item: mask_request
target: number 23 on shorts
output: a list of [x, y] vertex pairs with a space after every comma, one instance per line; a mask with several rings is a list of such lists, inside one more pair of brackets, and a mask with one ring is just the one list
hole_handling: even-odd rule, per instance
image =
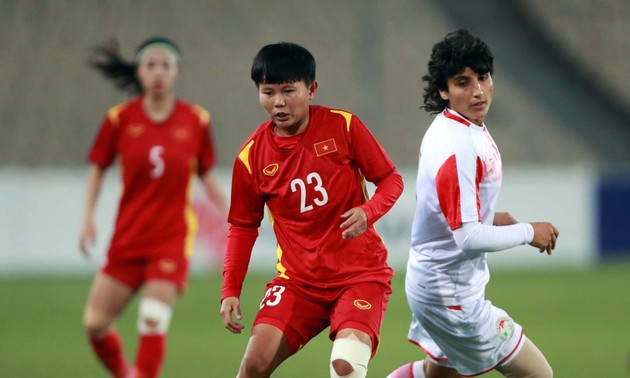
[[285, 286], [275, 285], [267, 290], [260, 304], [260, 310], [265, 306], [276, 306], [280, 302], [282, 298], [282, 294], [285, 290]]

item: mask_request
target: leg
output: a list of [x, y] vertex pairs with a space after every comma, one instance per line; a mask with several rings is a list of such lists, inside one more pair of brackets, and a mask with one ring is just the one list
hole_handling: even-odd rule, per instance
[[542, 353], [530, 339], [526, 338], [523, 346], [517, 356], [512, 361], [505, 365], [497, 367], [496, 370], [500, 371], [505, 376], [511, 378], [553, 378], [553, 372], [551, 367]]
[[166, 336], [170, 323], [173, 308], [179, 295], [178, 287], [173, 282], [162, 280], [151, 280], [146, 283], [144, 296], [140, 302], [138, 318], [138, 330], [140, 338], [136, 359], [136, 368], [139, 376], [146, 377], [157, 377], [163, 363], [166, 351]]
[[119, 335], [112, 326], [114, 322], [132, 298], [134, 293], [133, 289], [108, 275], [99, 273], [94, 280], [83, 315], [83, 325], [94, 352], [107, 369], [113, 373], [115, 377], [122, 377], [126, 374], [127, 366]]
[[456, 370], [451, 368], [439, 365], [428, 357], [423, 360], [413, 362], [403, 365], [390, 374], [387, 378], [458, 378], [463, 376], [458, 374]]
[[367, 366], [372, 354], [372, 339], [370, 335], [360, 330], [352, 328], [345, 328], [338, 331], [333, 345], [333, 349], [331, 355], [331, 362], [330, 373], [332, 377], [364, 378], [367, 374]]
[[289, 344], [283, 332], [278, 328], [272, 325], [262, 323], [254, 326], [242, 361], [240, 367], [238, 377], [241, 378], [264, 377], [270, 377], [272, 373], [289, 355]]
[[424, 373], [427, 378], [457, 378], [462, 377], [455, 369], [439, 365], [429, 358], [424, 359]]

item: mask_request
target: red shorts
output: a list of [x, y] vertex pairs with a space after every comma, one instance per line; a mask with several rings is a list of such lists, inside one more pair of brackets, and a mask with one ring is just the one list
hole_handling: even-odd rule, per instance
[[354, 328], [369, 334], [372, 340], [372, 356], [377, 351], [380, 335], [380, 330], [391, 291], [391, 286], [383, 283], [371, 282], [356, 283], [343, 288], [323, 290], [317, 289], [306, 289], [292, 285], [287, 279], [276, 278], [267, 285], [265, 294], [261, 303], [261, 307], [253, 324], [270, 324], [280, 329], [285, 335], [289, 344], [289, 355], [294, 354], [308, 342], [330, 325], [329, 339], [334, 340], [338, 331], [347, 328]]
[[129, 286], [135, 291], [139, 289], [146, 282], [152, 280], [163, 280], [171, 282], [175, 284], [180, 292], [185, 291], [189, 270], [189, 260], [183, 256], [177, 257], [152, 256], [129, 258], [123, 258], [109, 257], [105, 265], [101, 268], [101, 272], [114, 278]]

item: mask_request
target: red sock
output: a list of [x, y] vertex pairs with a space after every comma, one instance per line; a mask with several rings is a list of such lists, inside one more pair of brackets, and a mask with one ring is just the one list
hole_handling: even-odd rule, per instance
[[103, 337], [90, 337], [89, 339], [94, 352], [106, 368], [117, 378], [124, 378], [127, 370], [127, 365], [123, 351], [121, 338], [116, 331], [112, 331]]
[[145, 378], [153, 378], [158, 376], [164, 359], [166, 348], [166, 335], [162, 334], [141, 334], [136, 361], [136, 366], [138, 377]]

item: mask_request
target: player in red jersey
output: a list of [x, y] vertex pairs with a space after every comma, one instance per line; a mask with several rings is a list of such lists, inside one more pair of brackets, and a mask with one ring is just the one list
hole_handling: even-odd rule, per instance
[[[393, 272], [387, 263], [387, 251], [373, 224], [393, 206], [403, 190], [402, 179], [389, 157], [360, 119], [348, 112], [309, 104], [319, 87], [315, 77], [315, 60], [309, 52], [299, 45], [285, 42], [264, 46], [254, 59], [251, 76], [258, 89], [260, 103], [270, 116], [246, 141], [235, 159], [232, 182], [232, 201], [228, 219], [230, 224], [224, 270], [221, 315], [227, 329], [240, 334], [243, 328], [239, 297], [266, 204], [277, 241], [277, 276], [268, 284], [238, 373], [238, 377], [268, 377], [280, 364], [328, 326], [333, 344], [330, 362], [330, 377], [366, 377], [368, 362], [378, 347], [380, 328], [391, 290], [390, 283]], [[374, 196], [369, 200], [365, 187], [365, 179], [377, 185]]]
[[[227, 212], [227, 205], [211, 169], [215, 163], [215, 153], [210, 134], [211, 119], [209, 113], [201, 107], [176, 98], [173, 89], [179, 74], [180, 52], [174, 43], [162, 37], [147, 39], [138, 47], [134, 62], [128, 62], [122, 58], [115, 43], [95, 49], [91, 65], [116, 82], [118, 87], [141, 95], [129, 101], [111, 108], [107, 113], [89, 154], [91, 164], [88, 181], [85, 218], [80, 243], [81, 250], [86, 255], [95, 238], [94, 211], [105, 171], [119, 156], [123, 185], [115, 227], [105, 264], [95, 278], [84, 312], [84, 326], [94, 352], [114, 377], [158, 377], [165, 353], [166, 335], [175, 303], [185, 288], [197, 224], [190, 202], [194, 174], [199, 175], [209, 197]], [[138, 327], [140, 337], [135, 366], [130, 368], [124, 358], [121, 340], [113, 325], [115, 321], [141, 287], [145, 289], [139, 306]]]

